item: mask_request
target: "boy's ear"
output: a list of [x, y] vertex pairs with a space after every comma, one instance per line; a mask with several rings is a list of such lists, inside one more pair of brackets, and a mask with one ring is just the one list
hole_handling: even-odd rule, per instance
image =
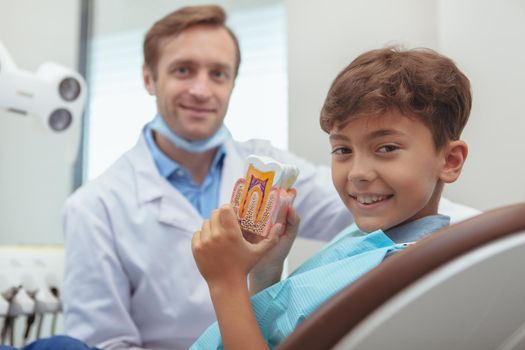
[[440, 173], [440, 178], [443, 182], [447, 183], [451, 183], [457, 180], [461, 172], [464, 163], [467, 157], [468, 153], [468, 146], [464, 141], [460, 140], [451, 141], [445, 146], [443, 150], [444, 154], [444, 161], [443, 166]]
[[156, 88], [153, 73], [149, 67], [145, 64], [144, 63], [142, 67], [143, 73], [143, 77], [144, 85], [149, 94], [153, 96], [156, 92]]

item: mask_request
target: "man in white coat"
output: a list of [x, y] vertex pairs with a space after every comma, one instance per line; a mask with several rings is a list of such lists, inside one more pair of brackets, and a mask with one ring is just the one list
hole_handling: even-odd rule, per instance
[[[224, 24], [226, 13], [218, 6], [198, 6], [179, 9], [155, 23], [145, 37], [143, 75], [147, 91], [156, 97], [158, 113], [144, 128], [137, 145], [121, 157], [102, 175], [73, 194], [66, 204], [64, 212], [64, 224], [66, 244], [66, 265], [64, 285], [65, 332], [91, 345], [106, 349], [146, 348], [151, 349], [186, 349], [215, 320], [207, 286], [196, 267], [191, 251], [191, 237], [214, 208], [229, 201], [234, 182], [243, 175], [244, 161], [249, 154], [267, 155], [285, 163], [291, 163], [300, 167], [300, 175], [296, 183], [297, 195], [294, 205], [301, 219], [300, 236], [308, 238], [329, 239], [351, 223], [352, 219], [325, 176], [325, 182], [319, 180], [320, 171], [310, 163], [291, 154], [274, 148], [268, 142], [254, 140], [242, 143], [233, 141], [223, 122], [240, 63], [239, 45], [233, 33]], [[458, 209], [452, 204], [452, 213]]]

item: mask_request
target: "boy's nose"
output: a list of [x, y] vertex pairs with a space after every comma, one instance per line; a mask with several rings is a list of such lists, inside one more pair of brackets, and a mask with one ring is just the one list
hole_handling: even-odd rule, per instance
[[351, 166], [348, 172], [347, 179], [355, 185], [365, 184], [374, 180], [376, 176], [375, 172], [372, 166], [366, 160], [356, 156], [353, 161]]

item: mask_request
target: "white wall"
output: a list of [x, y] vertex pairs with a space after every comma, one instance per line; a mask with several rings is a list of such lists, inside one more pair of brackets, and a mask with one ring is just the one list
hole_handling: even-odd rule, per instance
[[470, 154], [460, 180], [446, 189], [446, 195], [456, 200], [484, 210], [494, 207], [525, 200], [525, 109], [523, 104], [525, 92], [525, 2], [521, 0], [488, 1], [464, 0], [440, 0], [439, 5], [439, 46], [442, 52], [454, 58], [470, 79], [473, 87], [473, 107], [470, 119], [463, 135], [470, 147]]
[[[72, 188], [72, 168], [64, 159], [61, 144], [53, 139], [51, 135], [41, 132], [32, 118], [25, 118], [0, 111], [0, 244], [33, 243], [62, 243], [60, 212], [64, 200]], [[14, 1], [0, 0], [0, 39], [8, 50], [19, 68], [34, 72], [43, 61], [54, 61], [72, 68], [76, 68], [78, 45], [80, 10], [80, 0], [20, 0]]]
[[367, 1], [351, 0], [286, 0], [288, 13], [289, 77], [289, 148], [295, 152], [320, 163], [329, 164], [330, 154], [328, 139], [319, 126], [319, 114], [326, 94], [333, 79], [351, 60], [364, 51], [384, 46], [389, 43], [410, 46], [436, 46], [438, 41], [437, 19], [435, 15], [437, 8], [435, 0], [371, 0]]

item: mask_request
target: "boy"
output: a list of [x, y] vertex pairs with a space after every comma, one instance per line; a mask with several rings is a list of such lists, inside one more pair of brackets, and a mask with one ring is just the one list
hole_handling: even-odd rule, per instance
[[[280, 268], [297, 230], [299, 219], [292, 208], [288, 208], [287, 226], [276, 224], [267, 240], [252, 244], [244, 239], [231, 208], [226, 206], [215, 211], [193, 238], [193, 252], [200, 270], [208, 284], [218, 321], [219, 333], [216, 325], [212, 325], [192, 348], [210, 349], [221, 346], [221, 336], [225, 349], [265, 349], [276, 346], [308, 315], [335, 293], [377, 265], [389, 254], [403, 248], [403, 243], [415, 241], [448, 224], [450, 218], [437, 214], [438, 204], [444, 184], [453, 182], [458, 178], [467, 155], [468, 147], [459, 137], [468, 119], [471, 106], [470, 82], [451, 60], [431, 50], [424, 49], [404, 51], [396, 48], [386, 48], [363, 53], [337, 76], [330, 89], [321, 112], [321, 128], [329, 134], [332, 151], [332, 178], [339, 195], [355, 219], [355, 224], [346, 229], [325, 248], [292, 273], [288, 278], [278, 283]], [[254, 296], [250, 302], [250, 295], [274, 283], [275, 284]], [[249, 273], [250, 291], [245, 280]]]

